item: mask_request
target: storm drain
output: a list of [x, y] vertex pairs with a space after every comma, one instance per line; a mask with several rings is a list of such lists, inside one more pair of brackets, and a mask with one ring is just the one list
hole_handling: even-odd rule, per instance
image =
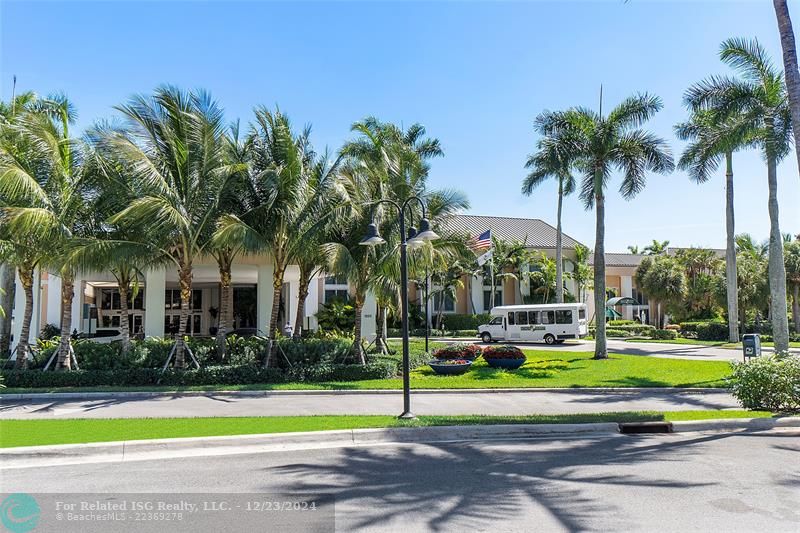
[[672, 433], [672, 425], [670, 422], [654, 421], [649, 422], [638, 422], [620, 423], [619, 426], [620, 433], [625, 434], [636, 434], [659, 433]]

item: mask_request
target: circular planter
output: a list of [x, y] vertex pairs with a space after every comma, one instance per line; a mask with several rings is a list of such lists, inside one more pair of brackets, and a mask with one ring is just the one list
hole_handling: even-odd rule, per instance
[[511, 370], [517, 369], [525, 363], [526, 359], [524, 358], [515, 359], [499, 358], [484, 358], [488, 365], [494, 368], [499, 368]]
[[443, 364], [436, 361], [431, 361], [429, 364], [436, 374], [443, 375], [457, 375], [465, 373], [470, 369], [472, 362], [461, 364]]

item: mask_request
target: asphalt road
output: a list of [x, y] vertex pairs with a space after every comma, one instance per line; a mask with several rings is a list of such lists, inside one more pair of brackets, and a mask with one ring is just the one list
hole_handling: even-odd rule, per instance
[[[337, 531], [525, 531], [627, 531], [800, 532], [800, 433], [771, 431], [762, 433], [716, 434], [695, 433], [645, 436], [618, 435], [589, 438], [373, 446], [216, 457], [6, 470], [0, 481], [1, 492], [118, 493], [263, 493], [289, 500], [288, 494], [332, 494], [335, 498], [335, 527]], [[225, 531], [237, 531], [234, 512]], [[280, 531], [301, 531], [306, 527], [284, 527]], [[265, 531], [271, 518], [264, 515]], [[110, 523], [104, 531], [117, 531]], [[194, 533], [204, 533], [203, 528], [193, 528]], [[182, 530], [174, 524], [166, 530]]]
[[[0, 405], [0, 419], [17, 418], [106, 418], [259, 416], [349, 414], [398, 414], [402, 409], [401, 390], [390, 393], [270, 394], [255, 397], [228, 395], [179, 396], [165, 395], [149, 398], [126, 397], [90, 400], [4, 400]], [[593, 413], [600, 412], [648, 410], [664, 411], [738, 408], [738, 403], [724, 389], [699, 392], [660, 389], [632, 391], [613, 389], [601, 392], [536, 390], [507, 392], [479, 392], [475, 391], [422, 393], [412, 393], [412, 410], [418, 415], [447, 415], [470, 414], [503, 415]]]

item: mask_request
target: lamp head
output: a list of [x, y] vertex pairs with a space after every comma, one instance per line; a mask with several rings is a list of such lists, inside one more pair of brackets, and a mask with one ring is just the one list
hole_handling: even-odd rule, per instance
[[370, 223], [367, 229], [365, 237], [360, 241], [359, 245], [369, 246], [373, 246], [385, 243], [385, 241], [380, 235], [376, 223]]
[[420, 227], [419, 231], [414, 238], [424, 241], [430, 241], [438, 239], [439, 237], [430, 227], [430, 223], [427, 218], [423, 218], [420, 222]]

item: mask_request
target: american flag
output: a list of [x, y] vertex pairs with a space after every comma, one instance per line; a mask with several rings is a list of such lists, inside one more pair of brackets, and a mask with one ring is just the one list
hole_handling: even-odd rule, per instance
[[492, 246], [491, 235], [491, 230], [488, 230], [476, 237], [472, 237], [467, 243], [470, 249], [476, 252], [483, 250]]

